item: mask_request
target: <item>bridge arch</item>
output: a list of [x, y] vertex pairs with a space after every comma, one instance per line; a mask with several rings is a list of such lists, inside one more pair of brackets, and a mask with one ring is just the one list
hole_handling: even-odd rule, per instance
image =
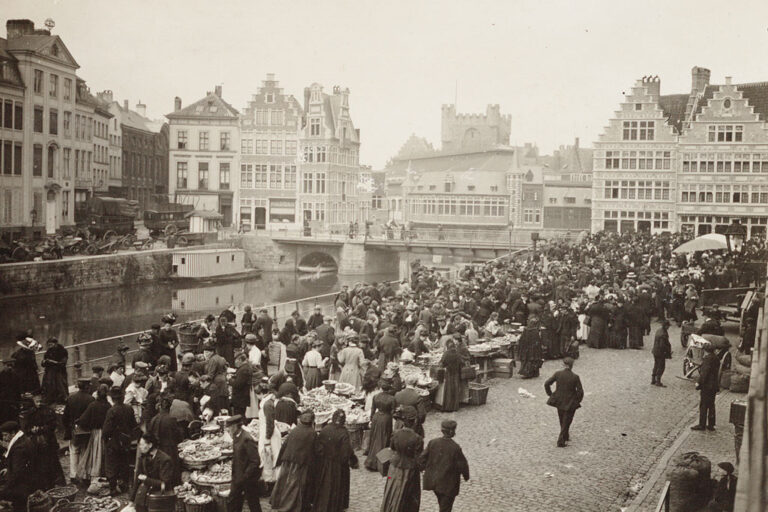
[[338, 263], [334, 257], [327, 253], [322, 251], [315, 250], [305, 254], [299, 259], [297, 267], [301, 270], [302, 269], [317, 268], [338, 270], [339, 266]]

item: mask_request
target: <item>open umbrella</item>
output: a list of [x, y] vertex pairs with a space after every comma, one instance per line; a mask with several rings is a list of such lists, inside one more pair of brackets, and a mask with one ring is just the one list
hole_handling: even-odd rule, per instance
[[673, 250], [674, 253], [686, 253], [711, 250], [722, 250], [728, 248], [727, 241], [725, 235], [714, 233], [709, 233], [711, 234], [704, 235], [684, 243]]

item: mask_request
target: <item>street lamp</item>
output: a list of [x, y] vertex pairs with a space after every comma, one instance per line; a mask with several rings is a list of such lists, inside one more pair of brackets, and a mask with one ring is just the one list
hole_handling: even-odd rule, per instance
[[741, 225], [739, 220], [734, 219], [725, 232], [726, 240], [729, 252], [740, 252], [746, 237], [747, 232], [745, 226]]

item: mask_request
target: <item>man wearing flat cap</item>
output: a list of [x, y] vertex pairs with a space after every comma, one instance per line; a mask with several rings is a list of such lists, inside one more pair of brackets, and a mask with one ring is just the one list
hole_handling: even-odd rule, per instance
[[[572, 371], [574, 360], [568, 356], [563, 359], [564, 367], [547, 380], [544, 385], [546, 393], [549, 397], [547, 404], [553, 407], [557, 408], [561, 428], [557, 443], [557, 447], [565, 447], [569, 439], [569, 429], [573, 419], [576, 409], [579, 408], [584, 395], [584, 393], [579, 376]], [[554, 393], [551, 388], [552, 384], [556, 385]]]
[[705, 352], [700, 369], [700, 377], [695, 389], [700, 390], [700, 406], [699, 423], [691, 427], [691, 430], [715, 430], [716, 419], [715, 404], [715, 399], [719, 389], [719, 361], [717, 357], [714, 353], [714, 346], [710, 343], [706, 343], [704, 347]]
[[62, 420], [64, 428], [64, 439], [70, 441], [69, 456], [70, 466], [69, 464], [70, 480], [74, 483], [78, 483], [77, 470], [80, 460], [81, 455], [85, 449], [91, 434], [77, 432], [75, 422], [83, 415], [89, 404], [95, 400], [89, 392], [90, 386], [90, 379], [86, 377], [82, 377], [77, 380], [77, 390], [68, 397], [65, 403]]
[[424, 470], [423, 484], [424, 490], [432, 490], [436, 494], [440, 512], [451, 512], [456, 497], [459, 493], [461, 476], [466, 482], [469, 478], [469, 470], [468, 463], [460, 447], [453, 439], [456, 433], [457, 423], [452, 420], [443, 420], [441, 424], [442, 437], [431, 440], [419, 457], [419, 467]]
[[248, 502], [250, 512], [261, 512], [258, 491], [258, 482], [261, 475], [260, 461], [257, 444], [248, 432], [242, 429], [243, 418], [239, 414], [228, 418], [225, 424], [228, 432], [233, 440], [232, 477], [232, 482], [227, 505], [228, 512], [241, 512], [244, 501]]

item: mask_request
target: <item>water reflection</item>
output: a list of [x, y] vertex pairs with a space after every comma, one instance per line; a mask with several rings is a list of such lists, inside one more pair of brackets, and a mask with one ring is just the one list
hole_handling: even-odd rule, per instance
[[[180, 321], [202, 318], [208, 313], [216, 313], [233, 304], [240, 306], [247, 303], [255, 306], [286, 302], [335, 291], [343, 284], [351, 285], [359, 281], [369, 282], [396, 279], [397, 275], [371, 274], [363, 276], [342, 276], [332, 275], [312, 276], [284, 273], [265, 273], [259, 278], [240, 282], [180, 287], [172, 283], [151, 283], [138, 286], [69, 292], [12, 299], [0, 301], [0, 359], [6, 359], [14, 349], [16, 334], [32, 328], [34, 338], [42, 342], [54, 335], [66, 346], [81, 342], [134, 332], [146, 329], [166, 312], [174, 311]], [[72, 354], [70, 364], [78, 359], [87, 360], [108, 356], [114, 352], [114, 343], [86, 345]], [[136, 346], [131, 339], [127, 341], [132, 350]]]

